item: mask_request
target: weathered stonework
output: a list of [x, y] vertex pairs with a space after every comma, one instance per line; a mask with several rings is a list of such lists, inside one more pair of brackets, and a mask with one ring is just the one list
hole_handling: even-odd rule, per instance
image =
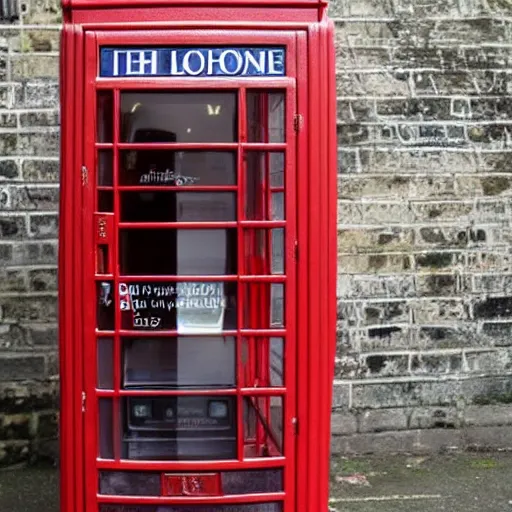
[[58, 404], [57, 327], [57, 286], [56, 279], [57, 245], [59, 116], [58, 103], [58, 58], [60, 31], [60, 6], [57, 0], [24, 0], [20, 21], [0, 25], [0, 358], [0, 467], [56, 456]]
[[510, 250], [511, 214], [511, 130], [512, 2], [508, 0], [357, 0], [337, 0], [331, 4], [330, 13], [335, 19], [338, 87], [339, 209], [338, 339], [333, 424], [333, 448], [349, 452], [422, 451], [474, 445], [508, 446], [512, 441], [501, 429], [512, 424], [512, 364], [511, 357], [512, 295]]
[[[473, 446], [504, 447], [511, 443], [512, 404], [512, 166], [512, 1], [503, 0], [331, 0], [330, 13], [336, 23], [339, 165], [338, 255], [338, 344], [333, 405], [333, 448], [349, 453], [375, 451], [423, 451]], [[52, 454], [57, 434], [56, 272], [58, 212], [58, 58], [61, 15], [58, 0], [28, 0], [18, 22], [0, 25], [0, 298], [0, 467]]]

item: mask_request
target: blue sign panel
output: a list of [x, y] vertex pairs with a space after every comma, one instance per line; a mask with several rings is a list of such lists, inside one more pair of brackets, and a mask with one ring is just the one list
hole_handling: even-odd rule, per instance
[[100, 58], [100, 77], [160, 77], [164, 76], [175, 77], [242, 77], [246, 76], [275, 77], [284, 76], [286, 72], [285, 65], [285, 49], [276, 47], [246, 48], [147, 48], [128, 48], [124, 47], [116, 48], [102, 47]]

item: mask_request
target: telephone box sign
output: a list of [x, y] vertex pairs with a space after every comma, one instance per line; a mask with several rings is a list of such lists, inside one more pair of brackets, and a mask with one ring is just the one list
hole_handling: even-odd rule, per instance
[[100, 77], [155, 77], [159, 76], [186, 77], [236, 77], [245, 76], [276, 77], [285, 75], [285, 49], [273, 47], [249, 48], [236, 48], [232, 47], [218, 48], [122, 48], [101, 47], [100, 72]]

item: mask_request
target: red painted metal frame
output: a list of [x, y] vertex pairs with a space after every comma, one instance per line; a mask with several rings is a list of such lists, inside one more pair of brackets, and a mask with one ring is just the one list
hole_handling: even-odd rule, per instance
[[[286, 220], [297, 214], [297, 247], [288, 247], [287, 266], [298, 253], [296, 289], [286, 292], [296, 297], [297, 318], [283, 330], [244, 329], [224, 333], [242, 337], [280, 335], [297, 341], [293, 349], [297, 357], [285, 360], [285, 375], [295, 383], [295, 393], [284, 397], [296, 404], [296, 418], [286, 426], [285, 440], [295, 438], [294, 460], [285, 468], [285, 478], [297, 492], [288, 497], [272, 494], [272, 499], [287, 500], [285, 512], [308, 512], [325, 510], [327, 506], [330, 439], [330, 418], [336, 318], [336, 130], [333, 28], [325, 15], [325, 3], [306, 0], [258, 1], [169, 1], [63, 0], [64, 16], [61, 58], [62, 149], [59, 268], [60, 306], [61, 428], [61, 512], [97, 512], [96, 507], [84, 509], [85, 503], [107, 500], [96, 496], [96, 471], [85, 471], [85, 460], [95, 442], [97, 422], [94, 394], [88, 394], [88, 404], [83, 404], [84, 371], [95, 358], [95, 347], [85, 334], [89, 325], [95, 325], [94, 298], [87, 292], [95, 263], [82, 245], [82, 232], [93, 232], [94, 188], [82, 172], [82, 166], [94, 169], [93, 148], [114, 148], [113, 144], [94, 144], [94, 118], [91, 114], [97, 88], [118, 87], [118, 81], [84, 78], [84, 70], [96, 69], [96, 45], [123, 41], [183, 44], [184, 40], [171, 35], [186, 32], [186, 44], [210, 42], [230, 44], [293, 41], [291, 55], [296, 55], [296, 97], [292, 106], [302, 117], [302, 127], [296, 135], [296, 161], [297, 189], [296, 202], [286, 199]], [[173, 471], [275, 467], [281, 467], [288, 461], [283, 456], [268, 459], [256, 458], [241, 461], [183, 462], [172, 464]], [[248, 396], [284, 396], [285, 388], [240, 388], [228, 392]], [[167, 462], [125, 461], [124, 469], [170, 470]], [[144, 332], [119, 329], [117, 335], [167, 336], [177, 334], [172, 331]], [[249, 80], [242, 83], [255, 88], [282, 87], [283, 81]], [[185, 87], [230, 86], [217, 81], [189, 80]], [[248, 502], [264, 500], [266, 495], [219, 498], [224, 503], [231, 501]], [[161, 79], [139, 81], [134, 87], [158, 88], [169, 84]], [[116, 399], [127, 394], [118, 386], [112, 391], [95, 391], [96, 395]], [[280, 282], [275, 276], [239, 277], [246, 282]], [[132, 280], [166, 281], [166, 277], [138, 276]], [[113, 468], [110, 461], [98, 460], [96, 468]], [[238, 230], [261, 226], [246, 220], [247, 225], [238, 224]], [[258, 145], [242, 142], [249, 149], [264, 149]], [[112, 278], [112, 274], [96, 275], [96, 280]], [[146, 499], [144, 503], [169, 502], [158, 499]], [[200, 280], [219, 280], [218, 276], [208, 276]], [[190, 275], [171, 280], [192, 280]], [[224, 280], [236, 280], [239, 276], [227, 276]], [[105, 331], [105, 336], [115, 336], [115, 332]], [[131, 189], [118, 185], [116, 190]], [[117, 342], [115, 357], [120, 356]], [[114, 213], [119, 213], [118, 199]], [[119, 383], [119, 367], [115, 379]], [[85, 432], [95, 432], [92, 438]]]

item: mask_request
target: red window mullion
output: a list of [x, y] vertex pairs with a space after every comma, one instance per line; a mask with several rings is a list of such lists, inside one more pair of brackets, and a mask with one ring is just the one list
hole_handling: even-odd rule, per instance
[[124, 390], [118, 390], [114, 391], [106, 390], [97, 390], [97, 395], [100, 397], [113, 397], [117, 398], [127, 396], [146, 396], [150, 397], [157, 396], [199, 396], [197, 395], [206, 396], [229, 396], [238, 395], [238, 390], [230, 388], [226, 389], [220, 388], [218, 389], [173, 389], [175, 390], [167, 389]]
[[[237, 185], [165, 185], [157, 186], [135, 185], [122, 185], [118, 186], [118, 191], [141, 192], [177, 192], [175, 191], [184, 192], [235, 192], [239, 189]], [[102, 189], [111, 190], [111, 187], [98, 187], [101, 191]]]
[[118, 227], [121, 229], [159, 229], [163, 228], [174, 229], [226, 229], [239, 227], [238, 226], [237, 222], [223, 222], [206, 221], [202, 222], [118, 222]]
[[[247, 139], [246, 92], [245, 88], [241, 87], [238, 91], [238, 119], [239, 143], [237, 149], [237, 183], [238, 189], [237, 202], [238, 276], [245, 274], [244, 243], [244, 232], [240, 222], [244, 219], [245, 207], [245, 183], [246, 163], [244, 151], [242, 145]], [[242, 381], [243, 371], [243, 363], [242, 359], [243, 339], [241, 332], [244, 326], [244, 295], [245, 287], [239, 279], [238, 283], [237, 326], [236, 350], [237, 388], [237, 452], [239, 462], [244, 460], [245, 433], [244, 416], [244, 404], [241, 389], [246, 383]]]
[[[172, 466], [174, 471], [213, 471], [251, 469], [261, 469], [268, 468], [283, 467], [286, 461], [282, 455], [270, 458], [252, 457], [248, 457], [241, 461], [237, 459], [232, 460], [196, 461], [173, 461]], [[101, 459], [97, 461], [97, 468], [112, 470], [164, 471], [169, 471], [169, 462], [165, 461], [141, 461], [129, 460], [117, 461]]]
[[[263, 168], [263, 172], [256, 188], [256, 213], [255, 218], [259, 220], [268, 220], [267, 213], [266, 189], [267, 185], [267, 161], [268, 153], [265, 151], [263, 159], [264, 163]], [[266, 311], [265, 290], [268, 287], [264, 284], [253, 285], [256, 291], [253, 303], [254, 327], [258, 327], [265, 326], [265, 315]], [[264, 274], [266, 256], [265, 251], [265, 233], [255, 231], [251, 230], [255, 243], [254, 251], [255, 259], [255, 268], [253, 274]], [[268, 144], [268, 120], [267, 113], [268, 107], [265, 93], [258, 96], [260, 100], [257, 106], [260, 136], [263, 143]], [[254, 385], [259, 386], [265, 386], [263, 371], [264, 357], [264, 348], [261, 338], [254, 338], [257, 376], [257, 379]], [[261, 449], [265, 442], [265, 432], [261, 422], [256, 414], [256, 453], [261, 456]], [[260, 403], [264, 402], [265, 398], [248, 398], [255, 408], [259, 407]]]
[[261, 503], [276, 501], [281, 501], [285, 499], [285, 492], [277, 492], [275, 493], [266, 493], [220, 496], [196, 497], [194, 496], [180, 497], [175, 496], [171, 497], [144, 497], [97, 495], [98, 502], [103, 503], [109, 503], [133, 505], [172, 505], [213, 504], [211, 505], [220, 504]]
[[[118, 294], [120, 277], [119, 260], [119, 236], [120, 202], [118, 189], [119, 179], [119, 163], [118, 146], [120, 138], [119, 128], [120, 98], [120, 93], [119, 89], [114, 89], [113, 94], [113, 113], [114, 117], [113, 124], [113, 175], [114, 229], [114, 265], [113, 269], [114, 275], [114, 312], [115, 318], [114, 327], [115, 331], [114, 342], [113, 372], [114, 380], [114, 392], [118, 394], [120, 390], [121, 374], [121, 345], [119, 332], [121, 327], [121, 312], [119, 306]], [[114, 457], [116, 461], [120, 460], [121, 434], [120, 407], [120, 398], [117, 396], [113, 399], [113, 431]]]
[[[235, 275], [153, 275], [124, 275], [120, 274], [120, 281], [125, 282], [150, 281], [159, 282], [186, 282], [190, 281], [215, 282], [234, 281], [264, 283], [270, 282], [277, 283], [284, 283], [287, 279], [287, 275], [247, 275], [243, 276]], [[98, 281], [105, 280], [110, 274], [96, 274], [94, 278]]]
[[[268, 336], [283, 337], [287, 335], [286, 329], [253, 329], [245, 328], [240, 331], [238, 330], [226, 330], [214, 334], [202, 333], [201, 336], [235, 336], [240, 333], [242, 337], [259, 336]], [[119, 329], [118, 334], [122, 337], [126, 336], [145, 337], [154, 337], [180, 336], [183, 335], [176, 330], [157, 330], [145, 331], [141, 330]], [[96, 329], [96, 335], [104, 337], [111, 337], [115, 335], [116, 331]]]
[[230, 151], [236, 151], [240, 145], [235, 142], [231, 142], [223, 143], [225, 142], [213, 143], [202, 142], [192, 143], [188, 142], [184, 143], [178, 143], [174, 142], [166, 143], [157, 142], [147, 143], [135, 143], [119, 142], [117, 146], [119, 150], [159, 150], [180, 151], [192, 150], [197, 151], [203, 150]]
[[[272, 221], [271, 202], [270, 179], [270, 155], [267, 150], [264, 157], [265, 161], [264, 168], [264, 184], [263, 195], [265, 211], [265, 219]], [[263, 386], [267, 387], [270, 386], [270, 379], [269, 370], [270, 362], [269, 351], [270, 345], [268, 337], [260, 338], [261, 348], [261, 358]], [[261, 313], [264, 317], [260, 325], [270, 325], [270, 313], [271, 309], [270, 292], [271, 284], [262, 286], [262, 304]], [[270, 230], [265, 230], [263, 234], [263, 263], [262, 274], [271, 274], [271, 269]], [[263, 122], [265, 133], [265, 142], [270, 143], [269, 104], [269, 92], [263, 93]], [[262, 413], [268, 425], [270, 425], [270, 400], [267, 395], [262, 401], [263, 409]], [[268, 444], [268, 433], [265, 432], [266, 444]]]
[[[237, 151], [239, 147], [247, 151], [281, 151], [286, 150], [286, 143], [268, 142], [247, 142], [209, 143], [205, 142], [199, 143], [131, 143], [124, 142], [117, 145], [118, 149], [123, 150], [158, 150], [185, 151], [189, 150], [196, 151], [206, 150], [217, 151]], [[105, 149], [113, 149], [113, 143], [95, 143], [96, 150]]]
[[173, 275], [120, 275], [121, 281], [125, 283], [142, 281], [163, 282], [187, 282], [191, 281], [210, 282], [223, 282], [230, 281], [228, 282], [238, 281], [238, 275]]

